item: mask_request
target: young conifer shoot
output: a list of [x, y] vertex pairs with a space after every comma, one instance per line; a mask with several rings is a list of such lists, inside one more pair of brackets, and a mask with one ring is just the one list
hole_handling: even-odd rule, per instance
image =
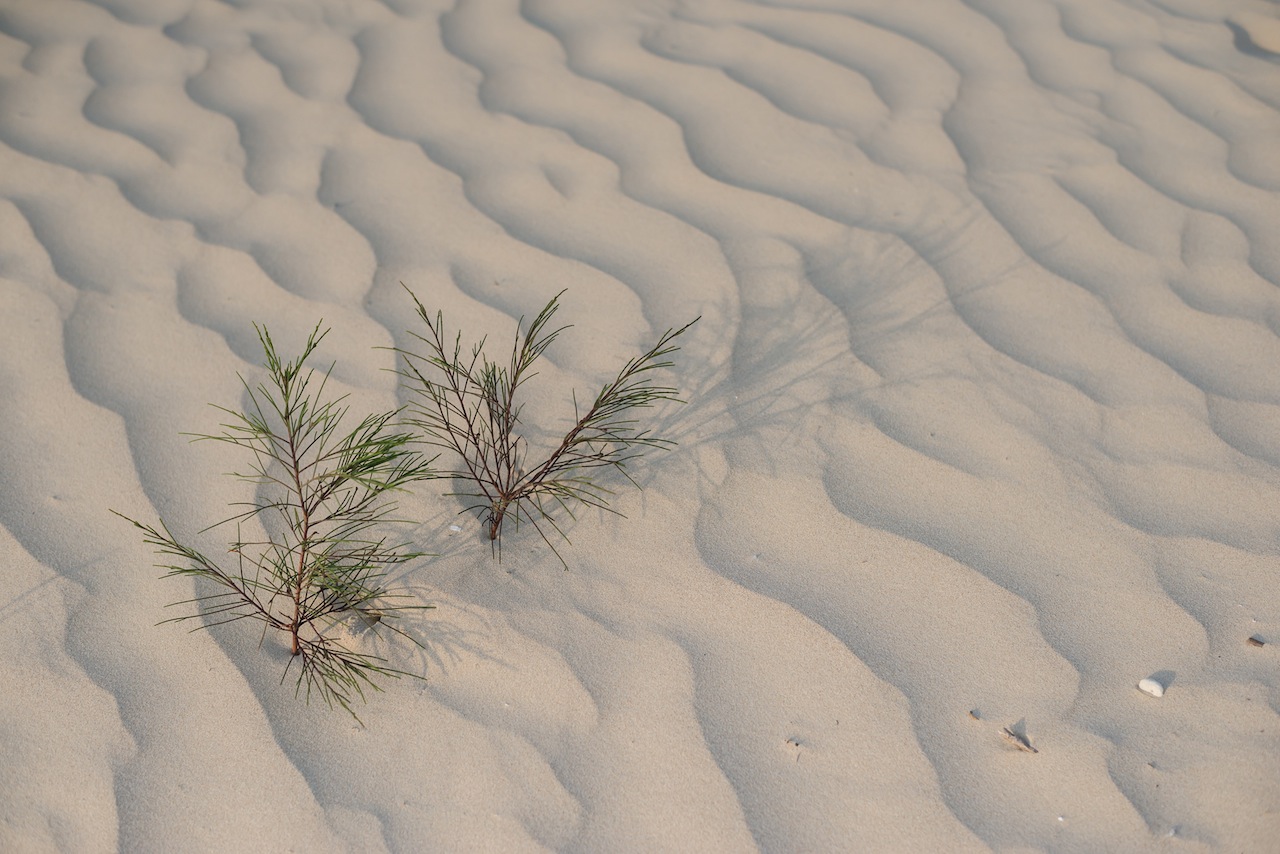
[[[418, 643], [391, 622], [398, 612], [430, 606], [404, 604], [405, 594], [389, 592], [382, 583], [391, 568], [422, 555], [403, 544], [390, 544], [373, 530], [389, 522], [395, 505], [385, 495], [409, 483], [435, 476], [429, 461], [411, 449], [414, 437], [390, 427], [399, 410], [367, 416], [349, 433], [340, 428], [349, 408], [342, 397], [325, 401], [324, 391], [332, 368], [320, 375], [303, 365], [327, 333], [316, 326], [297, 360], [282, 361], [266, 329], [256, 326], [265, 354], [269, 379], [253, 388], [241, 378], [249, 400], [244, 412], [217, 407], [232, 418], [220, 435], [198, 435], [194, 438], [225, 442], [250, 452], [250, 470], [233, 475], [257, 485], [255, 497], [242, 511], [204, 530], [235, 522], [236, 532], [227, 566], [178, 541], [161, 520], [159, 529], [122, 516], [142, 531], [145, 541], [173, 563], [159, 564], [171, 576], [187, 576], [213, 583], [220, 589], [174, 605], [195, 605], [193, 612], [163, 622], [203, 621], [193, 631], [243, 619], [256, 620], [282, 634], [292, 654], [281, 681], [295, 662], [299, 664], [295, 694], [317, 692], [331, 708], [336, 704], [355, 716], [351, 703], [369, 687], [377, 690], [376, 677], [405, 675], [378, 657], [349, 650], [340, 639], [339, 622], [352, 619], [376, 632], [383, 627]], [[243, 524], [256, 516], [267, 533], [266, 541], [245, 541], [240, 534]]]
[[446, 334], [441, 311], [432, 316], [410, 290], [427, 334], [409, 333], [426, 347], [425, 355], [400, 349], [406, 366], [401, 372], [415, 396], [410, 408], [410, 421], [424, 432], [424, 442], [453, 453], [460, 467], [441, 474], [468, 484], [454, 495], [468, 500], [466, 510], [478, 511], [494, 549], [500, 556], [502, 528], [506, 520], [531, 523], [564, 565], [564, 560], [543, 528], [544, 521], [567, 543], [568, 537], [552, 515], [557, 507], [573, 518], [575, 507], [587, 506], [618, 513], [608, 503], [614, 492], [594, 479], [601, 469], [614, 469], [638, 487], [625, 466], [649, 449], [670, 449], [675, 443], [641, 428], [633, 413], [662, 401], [679, 401], [677, 388], [657, 385], [654, 374], [674, 364], [665, 358], [680, 348], [673, 342], [699, 319], [665, 332], [651, 349], [627, 362], [614, 379], [606, 383], [583, 413], [574, 396], [574, 421], [557, 446], [539, 460], [530, 462], [528, 444], [518, 431], [522, 409], [516, 394], [535, 374], [534, 363], [568, 326], [553, 328], [551, 322], [563, 291], [551, 299], [521, 335], [518, 329], [508, 364], [493, 363], [483, 352], [484, 339], [464, 354], [460, 331], [451, 340]]

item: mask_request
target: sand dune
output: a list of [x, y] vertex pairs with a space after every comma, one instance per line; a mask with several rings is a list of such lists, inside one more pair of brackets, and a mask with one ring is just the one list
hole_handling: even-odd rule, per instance
[[[0, 0], [0, 568], [0, 849], [7, 851], [1277, 851], [1280, 837], [1280, 28], [1273, 0], [630, 0]], [[168, 525], [214, 551], [226, 546], [208, 526], [253, 489], [221, 474], [238, 466], [234, 451], [182, 435], [211, 432], [262, 370], [255, 321], [293, 352], [320, 320], [333, 329], [319, 355], [360, 413], [403, 404], [394, 353], [417, 323], [401, 282], [468, 335], [502, 341], [561, 289], [569, 330], [554, 347], [528, 402], [528, 421], [547, 429], [664, 330], [699, 315], [669, 376], [688, 402], [654, 414], [679, 447], [636, 468], [643, 492], [613, 482], [624, 519], [592, 511], [568, 524], [567, 570], [532, 530], [507, 535], [499, 564], [477, 522], [434, 481], [401, 500], [414, 545], [429, 553], [399, 579], [437, 607], [406, 626], [424, 645], [353, 639], [426, 680], [392, 680], [352, 717], [295, 699], [284, 647], [240, 623], [191, 634], [158, 622], [198, 591], [189, 580], [160, 580], [149, 549], [109, 509]], [[1150, 676], [1166, 688], [1158, 699], [1135, 688]]]

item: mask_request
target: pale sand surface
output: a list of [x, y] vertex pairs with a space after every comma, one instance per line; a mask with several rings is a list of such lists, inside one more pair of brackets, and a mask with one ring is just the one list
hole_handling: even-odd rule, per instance
[[[1280, 4], [1261, 0], [0, 0], [0, 851], [348, 851], [1280, 851]], [[654, 414], [680, 446], [635, 468], [643, 493], [614, 482], [625, 519], [589, 512], [568, 527], [567, 572], [531, 529], [506, 536], [502, 563], [441, 482], [423, 484], [401, 503], [422, 558], [402, 578], [438, 607], [407, 626], [427, 647], [354, 639], [426, 680], [400, 679], [359, 709], [365, 727], [279, 683], [288, 651], [246, 623], [191, 635], [163, 620], [165, 604], [199, 593], [188, 580], [159, 580], [149, 548], [107, 508], [156, 521], [216, 551], [226, 540], [195, 533], [253, 490], [220, 474], [241, 465], [232, 448], [187, 441], [244, 399], [236, 376], [261, 377], [255, 320], [292, 353], [320, 318], [333, 328], [320, 354], [360, 412], [402, 404], [392, 352], [415, 324], [401, 280], [470, 336], [501, 340], [563, 287], [566, 332], [531, 388], [527, 420], [547, 429], [663, 330], [701, 314], [668, 376], [689, 402]], [[1023, 732], [1038, 753], [1017, 750], [1002, 728]], [[1158, 700], [1135, 687], [1153, 675], [1167, 688]]]

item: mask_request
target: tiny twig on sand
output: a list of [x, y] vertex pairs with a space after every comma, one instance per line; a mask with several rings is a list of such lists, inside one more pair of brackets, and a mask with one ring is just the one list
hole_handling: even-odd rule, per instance
[[1024, 735], [1008, 727], [1003, 727], [1001, 733], [1007, 741], [1020, 750], [1025, 752], [1036, 753], [1040, 752], [1036, 748], [1032, 746], [1028, 738]]

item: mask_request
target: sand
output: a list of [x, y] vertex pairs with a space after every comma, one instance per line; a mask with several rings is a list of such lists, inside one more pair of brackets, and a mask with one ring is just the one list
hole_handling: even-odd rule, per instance
[[[622, 0], [0, 0], [0, 665], [0, 849], [7, 852], [836, 851], [1280, 851], [1280, 6], [1270, 0]], [[565, 564], [527, 527], [504, 534], [502, 561], [444, 482], [425, 482], [401, 499], [402, 534], [427, 553], [397, 578], [435, 608], [404, 624], [424, 646], [360, 634], [350, 642], [424, 678], [387, 681], [353, 717], [295, 697], [285, 645], [244, 623], [187, 634], [164, 606], [203, 592], [188, 579], [160, 579], [149, 547], [109, 509], [170, 528], [217, 554], [227, 537], [200, 530], [252, 495], [234, 448], [188, 441], [245, 401], [238, 377], [263, 378], [255, 321], [292, 353], [320, 320], [331, 329], [318, 357], [360, 415], [407, 403], [393, 350], [419, 328], [401, 281], [470, 338], [504, 342], [560, 290], [567, 323], [526, 400], [530, 442], [544, 447], [571, 417], [573, 392], [589, 394], [666, 329], [701, 315], [665, 376], [688, 401], [649, 414], [679, 446], [632, 467], [641, 491], [613, 475], [617, 511], [566, 518]]]

